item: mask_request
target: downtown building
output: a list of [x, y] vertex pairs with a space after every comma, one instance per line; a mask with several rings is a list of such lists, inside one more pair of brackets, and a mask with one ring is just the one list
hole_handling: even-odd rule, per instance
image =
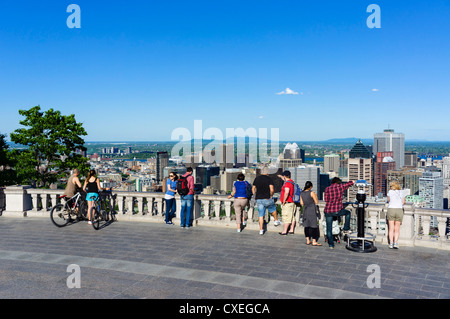
[[[347, 163], [348, 171], [348, 180], [351, 181], [362, 180], [366, 180], [370, 185], [366, 191], [369, 197], [373, 195], [373, 163], [372, 152], [359, 139], [349, 153], [349, 158]], [[357, 191], [356, 187], [350, 187], [348, 190], [348, 201], [352, 202], [356, 201], [356, 195]]]
[[385, 129], [383, 133], [375, 133], [374, 138], [373, 153], [376, 154], [379, 152], [393, 152], [393, 158], [396, 164], [396, 170], [401, 169], [405, 164], [405, 135], [402, 133], [395, 133], [393, 129]]

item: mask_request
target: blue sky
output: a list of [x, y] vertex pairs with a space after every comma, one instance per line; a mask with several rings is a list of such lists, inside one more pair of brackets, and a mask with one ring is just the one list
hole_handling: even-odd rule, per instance
[[[54, 108], [65, 114], [74, 114], [88, 132], [87, 141], [129, 141], [170, 140], [173, 129], [183, 126], [193, 133], [194, 120], [203, 120], [203, 129], [217, 127], [225, 133], [225, 128], [279, 128], [281, 140], [321, 140], [345, 137], [371, 138], [388, 126], [406, 134], [406, 139], [450, 140], [449, 110], [450, 102], [450, 2], [445, 0], [421, 1], [365, 1], [361, 0], [323, 1], [94, 1], [10, 1], [3, 3], [0, 13], [0, 133], [9, 134], [19, 127], [20, 116], [18, 110], [40, 105], [43, 110]], [[68, 29], [66, 7], [73, 2], [81, 7], [81, 29]], [[365, 10], [373, 2], [381, 7], [381, 29], [369, 29], [365, 23], [369, 15]], [[300, 94], [277, 94], [288, 88]]]

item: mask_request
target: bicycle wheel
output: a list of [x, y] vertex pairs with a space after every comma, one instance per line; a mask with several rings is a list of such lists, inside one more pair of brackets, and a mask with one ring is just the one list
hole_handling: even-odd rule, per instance
[[95, 206], [91, 208], [91, 215], [90, 213], [92, 220], [92, 224], [94, 229], [98, 230], [100, 226], [100, 222], [102, 218], [101, 214], [97, 207], [96, 208]]
[[52, 208], [50, 215], [51, 220], [55, 226], [59, 227], [63, 227], [67, 225], [67, 223], [71, 220], [70, 215], [70, 210], [66, 206], [62, 204], [58, 204]]
[[78, 209], [78, 219], [81, 220], [87, 220], [87, 203], [83, 201], [82, 201], [79, 206]]

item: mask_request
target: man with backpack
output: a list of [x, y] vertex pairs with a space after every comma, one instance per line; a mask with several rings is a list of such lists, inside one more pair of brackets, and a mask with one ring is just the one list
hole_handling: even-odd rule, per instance
[[285, 171], [279, 176], [283, 179], [284, 183], [281, 190], [280, 199], [282, 206], [282, 217], [284, 224], [284, 231], [278, 234], [282, 235], [293, 234], [294, 232], [296, 222], [295, 218], [297, 207], [296, 203], [294, 202], [294, 198], [296, 194], [296, 188], [299, 189], [296, 185], [291, 178], [291, 174], [290, 171]]
[[188, 228], [192, 226], [191, 222], [193, 205], [194, 203], [194, 177], [192, 176], [193, 170], [191, 167], [187, 167], [187, 172], [178, 179], [177, 184], [177, 192], [181, 197], [180, 227], [184, 228]]

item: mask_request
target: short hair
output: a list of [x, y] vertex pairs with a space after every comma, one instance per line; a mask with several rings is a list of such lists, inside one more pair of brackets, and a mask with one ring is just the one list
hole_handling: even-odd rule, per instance
[[331, 184], [341, 184], [342, 182], [340, 178], [338, 177], [334, 177], [331, 182]]
[[79, 169], [75, 168], [74, 170], [73, 168], [73, 174], [80, 174], [80, 173]]
[[269, 168], [267, 167], [263, 167], [261, 170], [261, 174], [264, 175], [270, 174], [269, 173]]
[[240, 172], [237, 176], [237, 179], [240, 181], [244, 181], [245, 179], [245, 175], [241, 173]]
[[395, 190], [401, 190], [401, 188], [400, 184], [396, 181], [392, 181], [390, 184], [390, 187]]
[[186, 171], [189, 172], [193, 172], [193, 171], [192, 167], [187, 167]]

